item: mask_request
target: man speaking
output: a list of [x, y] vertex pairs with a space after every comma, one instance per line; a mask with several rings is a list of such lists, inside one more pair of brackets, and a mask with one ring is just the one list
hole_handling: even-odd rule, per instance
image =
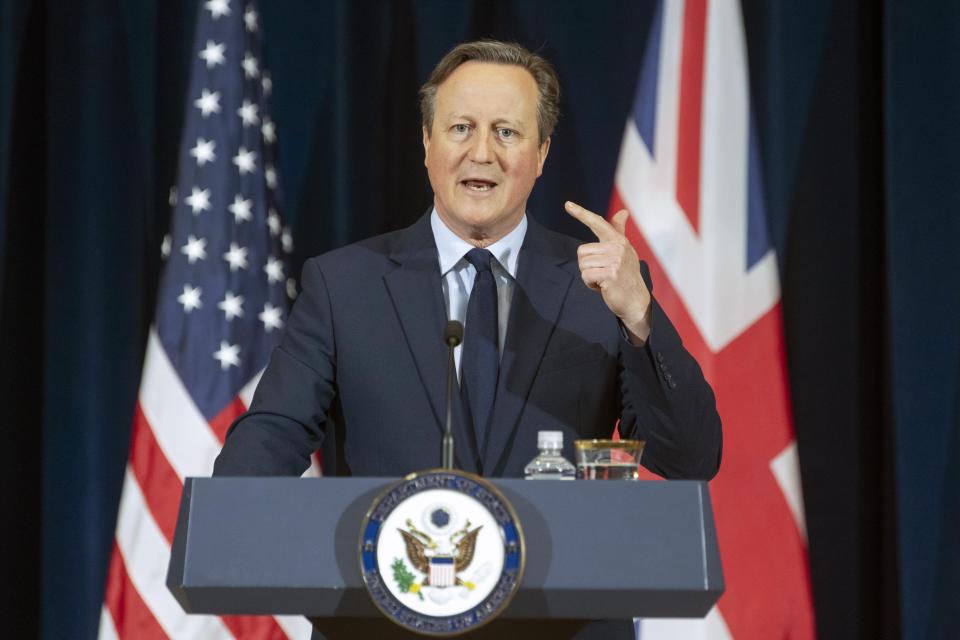
[[482, 40], [457, 46], [440, 61], [421, 90], [425, 163], [434, 195], [433, 209], [408, 228], [369, 239], [311, 259], [304, 265], [301, 293], [291, 313], [282, 344], [274, 351], [248, 411], [233, 424], [215, 466], [215, 475], [299, 475], [309, 466], [310, 454], [322, 445], [325, 474], [392, 477], [439, 466], [446, 405], [446, 346], [441, 336], [448, 318], [465, 325], [464, 342], [455, 355], [460, 387], [453, 394], [453, 427], [457, 468], [488, 476], [519, 476], [536, 453], [537, 430], [563, 430], [569, 458], [573, 439], [610, 437], [618, 419], [621, 435], [647, 441], [641, 464], [663, 477], [710, 479], [720, 463], [721, 427], [711, 389], [652, 294], [649, 275], [623, 233], [629, 213], [621, 210], [610, 222], [570, 201], [565, 210], [591, 230], [598, 241], [585, 244], [547, 230], [526, 215], [526, 203], [548, 156], [551, 134], [558, 118], [559, 83], [550, 63], [516, 44]]

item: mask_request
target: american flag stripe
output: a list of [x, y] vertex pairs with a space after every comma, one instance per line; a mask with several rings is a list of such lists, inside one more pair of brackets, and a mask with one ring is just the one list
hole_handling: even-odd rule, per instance
[[[218, 617], [209, 616], [190, 616], [185, 613], [166, 587], [165, 582], [169, 557], [169, 546], [147, 506], [140, 486], [135, 477], [128, 469], [125, 479], [117, 526], [116, 539], [126, 570], [123, 576], [139, 594], [148, 611], [167, 635], [172, 638], [192, 638], [227, 639], [233, 637]], [[113, 619], [118, 631], [126, 637], [135, 637], [135, 628], [127, 627], [127, 619]]]
[[[121, 518], [148, 518], [147, 522], [134, 529], [127, 543], [131, 545], [144, 544], [143, 531], [155, 528], [164, 540], [160, 541], [154, 536], [147, 536], [155, 545], [163, 547], [162, 551], [152, 551], [149, 555], [160, 553], [165, 562], [169, 555], [169, 548], [173, 538], [182, 490], [182, 479], [174, 470], [153, 434], [176, 432], [175, 424], [189, 424], [191, 415], [197, 420], [192, 433], [201, 428], [211, 432], [191, 404], [189, 398], [168, 391], [161, 406], [150, 405], [160, 394], [150, 393], [152, 383], [176, 378], [168, 361], [162, 353], [154, 353], [147, 364], [151, 369], [150, 375], [144, 371], [141, 402], [136, 405], [127, 482], [131, 483], [130, 474], [136, 479], [136, 488], [147, 486], [152, 488], [149, 493], [135, 491], [136, 499], [121, 501], [121, 510], [133, 508], [135, 514], [121, 513]], [[112, 616], [110, 628], [115, 620], [123, 620], [125, 636], [140, 637], [145, 628], [144, 619], [156, 621], [150, 609], [137, 594], [137, 589], [124, 573], [125, 567], [117, 571], [112, 558], [106, 603]], [[224, 616], [222, 620], [229, 631], [237, 638], [305, 638], [310, 636], [310, 625], [303, 617], [283, 616], [275, 620], [265, 617]], [[111, 589], [123, 593], [122, 601], [128, 603], [125, 613], [135, 617], [128, 619], [126, 615], [116, 616], [110, 601]], [[172, 424], [159, 423], [161, 428], [153, 428], [143, 409], [145, 405]], [[180, 447], [174, 439], [171, 449], [173, 456], [192, 458], [192, 452]], [[147, 344], [163, 350], [152, 331]], [[184, 627], [184, 634], [194, 633], [194, 627]], [[212, 469], [213, 457], [203, 464]], [[164, 565], [161, 584], [165, 581], [166, 570]], [[175, 635], [174, 637], [203, 637], [207, 636]], [[122, 562], [122, 555], [117, 551], [117, 558]], [[157, 597], [162, 601], [166, 600], [162, 594]], [[313, 475], [319, 475], [312, 466]]]
[[159, 446], [180, 479], [193, 475], [209, 475], [222, 445], [194, 404], [171, 363], [155, 331], [151, 330], [148, 339], [147, 350], [141, 382], [140, 405], [145, 416], [152, 427]]
[[137, 591], [126, 577], [126, 567], [118, 547], [115, 542], [112, 552], [105, 603], [108, 614], [101, 617], [101, 625], [99, 636], [101, 640], [113, 639], [119, 637], [113, 623], [113, 619], [122, 620], [130, 628], [136, 630], [136, 635], [144, 640], [161, 639], [165, 638], [165, 633], [151, 613]]
[[241, 401], [245, 406], [249, 407], [252, 401], [253, 395], [262, 375], [263, 371], [261, 370], [250, 382], [241, 389], [238, 395]]
[[307, 640], [311, 637], [313, 628], [305, 617], [293, 615], [277, 615], [272, 617], [284, 632], [288, 638], [293, 638]]
[[660, 0], [645, 54], [634, 107], [624, 132], [610, 213], [626, 207], [631, 213], [626, 235], [649, 264], [659, 301], [716, 392], [718, 411], [724, 423], [723, 464], [710, 486], [727, 590], [705, 621], [643, 621], [639, 630], [644, 639], [677, 637], [720, 638], [814, 637], [814, 627], [802, 499], [789, 393], [776, 256], [768, 241], [756, 135], [751, 118], [745, 42], [739, 4], [736, 0]]
[[210, 475], [230, 423], [245, 409], [273, 347], [280, 341], [284, 316], [295, 284], [286, 277], [284, 258], [292, 249], [292, 240], [280, 217], [280, 191], [274, 160], [276, 135], [266, 98], [271, 86], [263, 63], [255, 0], [206, 0], [198, 4], [195, 48], [180, 156], [170, 235], [164, 242], [165, 263], [160, 283], [156, 316], [148, 336], [140, 390], [134, 415], [130, 450], [102, 612], [99, 638], [258, 639], [308, 638], [312, 627], [303, 617], [187, 615], [166, 587], [165, 580], [185, 477]]
[[210, 429], [218, 440], [221, 446], [225, 440], [229, 428], [233, 421], [242, 414], [246, 410], [247, 406], [238, 395], [221, 412], [212, 418], [209, 422]]
[[113, 618], [105, 603], [101, 608], [100, 625], [98, 632], [98, 638], [101, 640], [119, 640], [116, 630], [113, 624]]
[[177, 520], [182, 489], [182, 483], [157, 444], [153, 431], [143, 414], [138, 404], [135, 408], [135, 413], [129, 461], [129, 466], [141, 487], [154, 487], [144, 497], [148, 507], [164, 536], [168, 545], [172, 544]]

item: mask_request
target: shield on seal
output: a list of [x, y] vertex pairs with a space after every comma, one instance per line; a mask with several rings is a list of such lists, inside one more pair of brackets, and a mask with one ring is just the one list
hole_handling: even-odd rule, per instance
[[430, 559], [430, 585], [436, 587], [448, 587], [453, 586], [455, 581], [454, 564], [454, 557], [447, 555], [442, 556], [435, 556]]

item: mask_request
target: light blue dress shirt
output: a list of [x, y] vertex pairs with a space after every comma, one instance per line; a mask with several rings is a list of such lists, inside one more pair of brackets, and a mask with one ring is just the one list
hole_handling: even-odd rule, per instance
[[[431, 225], [438, 253], [442, 284], [448, 320], [457, 320], [465, 324], [468, 302], [477, 270], [464, 259], [465, 254], [475, 247], [455, 234], [442, 222], [435, 208], [431, 215]], [[527, 221], [525, 215], [516, 228], [499, 240], [487, 247], [494, 257], [492, 268], [496, 283], [498, 296], [498, 319], [499, 351], [502, 357], [518, 263], [519, 252], [525, 236]], [[462, 345], [455, 348], [455, 361], [459, 377]]]

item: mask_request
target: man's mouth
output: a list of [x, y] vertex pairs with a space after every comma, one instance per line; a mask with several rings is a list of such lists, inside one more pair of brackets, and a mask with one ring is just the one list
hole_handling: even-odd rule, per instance
[[467, 188], [472, 191], [481, 192], [489, 191], [496, 187], [497, 183], [491, 181], [480, 179], [467, 179], [460, 182]]

